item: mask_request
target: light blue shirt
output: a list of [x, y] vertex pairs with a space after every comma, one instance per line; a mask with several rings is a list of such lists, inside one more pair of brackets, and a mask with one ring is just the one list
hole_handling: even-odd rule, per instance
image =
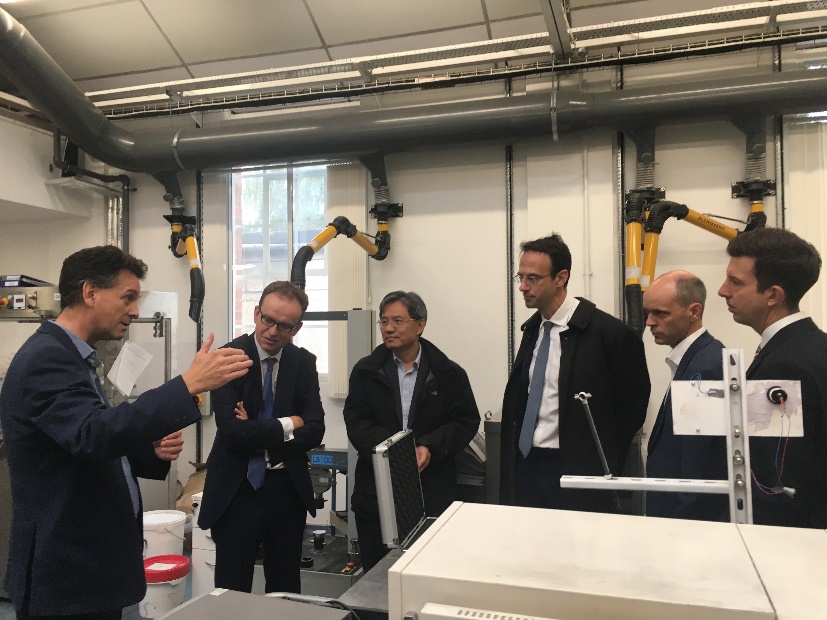
[[[140, 504], [140, 492], [136, 481], [132, 473], [130, 464], [126, 456], [121, 456], [121, 463], [129, 490], [134, 512], [137, 517]], [[50, 321], [65, 332], [73, 343], [83, 359], [87, 360], [91, 355], [95, 353], [95, 349], [70, 330], [54, 321]], [[98, 378], [95, 370], [90, 367], [90, 377], [97, 392], [98, 390]], [[99, 392], [99, 396], [104, 404], [108, 404], [104, 393]]]
[[421, 360], [422, 347], [420, 346], [418, 354], [410, 369], [406, 371], [403, 363], [394, 353], [394, 359], [397, 367], [402, 409], [402, 425], [403, 429], [407, 429], [410, 409], [413, 395], [417, 379], [419, 367]]

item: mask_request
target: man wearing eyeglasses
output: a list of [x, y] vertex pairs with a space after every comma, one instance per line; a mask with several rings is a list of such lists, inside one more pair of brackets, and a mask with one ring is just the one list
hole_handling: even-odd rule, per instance
[[560, 489], [560, 475], [604, 475], [602, 465], [583, 406], [573, 397], [580, 392], [590, 393], [589, 405], [608, 465], [613, 474], [619, 475], [634, 435], [644, 422], [650, 390], [650, 384], [642, 340], [632, 329], [614, 317], [600, 310], [590, 301], [566, 294], [572, 264], [570, 250], [558, 234], [523, 243], [517, 278], [526, 307], [538, 310], [522, 327], [523, 335], [504, 394], [501, 439], [501, 503], [534, 507], [605, 512], [616, 511], [610, 491]]
[[225, 346], [242, 349], [254, 361], [253, 368], [258, 370], [211, 393], [217, 428], [216, 438], [207, 462], [208, 470], [198, 524], [203, 529], [211, 529], [216, 546], [215, 587], [251, 592], [254, 566], [259, 547], [264, 546], [265, 591], [300, 592], [300, 563], [303, 534], [307, 512], [315, 516], [315, 506], [306, 453], [321, 443], [325, 429], [315, 355], [291, 342], [302, 326], [301, 319], [308, 306], [307, 294], [289, 282], [277, 281], [266, 286], [254, 311], [255, 334], [244, 334]]
[[389, 551], [382, 542], [374, 475], [371, 458], [372, 448], [404, 429], [411, 429], [415, 437], [417, 462], [419, 468], [426, 514], [435, 517], [442, 513], [456, 498], [456, 472], [454, 457], [468, 445], [479, 427], [479, 413], [466, 372], [430, 342], [421, 337], [427, 321], [427, 309], [421, 297], [414, 292], [394, 291], [385, 296], [379, 307], [379, 324], [383, 341], [370, 355], [357, 362], [351, 373], [349, 391], [343, 410], [348, 437], [358, 453], [351, 505], [355, 515], [362, 566], [365, 571], [369, 570]]

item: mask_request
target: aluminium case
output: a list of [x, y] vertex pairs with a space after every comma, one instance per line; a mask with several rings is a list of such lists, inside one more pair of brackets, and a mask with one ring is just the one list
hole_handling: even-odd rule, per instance
[[408, 429], [397, 433], [374, 448], [372, 458], [375, 477], [382, 539], [383, 543], [389, 548], [401, 547], [406, 548], [433, 520], [426, 517], [419, 473], [417, 465], [415, 440], [412, 431]]

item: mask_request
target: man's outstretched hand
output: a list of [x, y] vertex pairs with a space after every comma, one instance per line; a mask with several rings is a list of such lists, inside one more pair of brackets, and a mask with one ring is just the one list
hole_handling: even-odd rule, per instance
[[210, 333], [203, 345], [196, 355], [190, 367], [182, 376], [190, 394], [193, 395], [218, 388], [233, 380], [246, 374], [253, 363], [243, 350], [231, 348], [221, 348], [209, 351], [214, 341], [214, 334]]

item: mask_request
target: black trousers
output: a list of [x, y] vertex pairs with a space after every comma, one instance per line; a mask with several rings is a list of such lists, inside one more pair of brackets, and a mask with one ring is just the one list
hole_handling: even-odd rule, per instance
[[382, 541], [381, 534], [381, 527], [378, 513], [360, 511], [354, 513], [356, 523], [360, 554], [360, 558], [364, 573], [368, 571], [380, 561], [389, 551]]
[[542, 448], [532, 448], [525, 459], [518, 455], [519, 461], [517, 466], [516, 479], [516, 499], [519, 506], [557, 509], [561, 508], [561, 498], [560, 483], [561, 471], [559, 450]]
[[267, 470], [263, 487], [257, 491], [245, 480], [225, 512], [210, 530], [216, 546], [215, 587], [251, 593], [255, 561], [259, 547], [263, 546], [264, 558], [265, 592], [301, 592], [300, 563], [306, 516], [306, 508], [296, 492], [287, 470]]

